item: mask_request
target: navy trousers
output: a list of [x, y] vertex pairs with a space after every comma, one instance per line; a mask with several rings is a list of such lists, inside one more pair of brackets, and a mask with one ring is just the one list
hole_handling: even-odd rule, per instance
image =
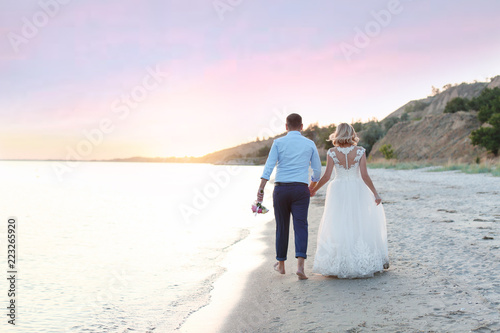
[[281, 183], [281, 185], [276, 185], [273, 194], [273, 202], [276, 224], [276, 259], [279, 261], [285, 261], [287, 257], [289, 235], [290, 219], [290, 215], [292, 215], [295, 238], [295, 257], [300, 257], [307, 258], [308, 231], [308, 223], [307, 218], [310, 199], [310, 192], [307, 184], [297, 183]]

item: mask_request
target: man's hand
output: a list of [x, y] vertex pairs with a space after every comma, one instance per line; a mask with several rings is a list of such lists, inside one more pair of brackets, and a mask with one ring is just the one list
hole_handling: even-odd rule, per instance
[[313, 197], [316, 193], [315, 186], [316, 188], [317, 182], [311, 182], [309, 186], [310, 196]]
[[262, 202], [263, 200], [264, 194], [264, 190], [261, 188], [259, 188], [257, 195], [257, 200], [258, 202]]
[[316, 188], [317, 182], [311, 182], [309, 186], [310, 196], [313, 197], [316, 193], [315, 186]]

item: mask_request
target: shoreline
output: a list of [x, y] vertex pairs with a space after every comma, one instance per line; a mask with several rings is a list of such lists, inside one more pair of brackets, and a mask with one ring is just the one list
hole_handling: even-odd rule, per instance
[[192, 312], [176, 330], [180, 332], [219, 332], [223, 326], [226, 320], [228, 315], [238, 302], [248, 282], [249, 277], [254, 270], [261, 266], [265, 259], [263, 254], [266, 244], [261, 240], [268, 237], [262, 234], [268, 229], [268, 225], [275, 220], [271, 220], [266, 222], [261, 222], [250, 230], [250, 233], [243, 239], [232, 245], [219, 265], [224, 271], [212, 284], [212, 288], [209, 294], [209, 299], [208, 303]]
[[384, 201], [388, 229], [390, 269], [371, 278], [350, 280], [331, 278], [312, 273], [318, 226], [322, 215], [326, 185], [312, 198], [309, 213], [309, 243], [306, 270], [310, 280], [299, 281], [295, 274], [296, 262], [293, 252], [293, 237], [289, 245], [289, 259], [286, 264], [287, 274], [277, 274], [272, 267], [274, 261], [274, 220], [267, 223], [262, 235], [267, 246], [263, 249], [264, 262], [248, 275], [242, 296], [226, 317], [224, 324], [216, 332], [382, 332], [393, 331], [408, 332], [431, 331], [472, 331], [485, 332], [500, 329], [498, 318], [500, 310], [500, 286], [497, 273], [500, 269], [500, 207], [496, 203], [500, 198], [500, 179], [484, 174], [467, 175], [454, 172], [431, 173], [420, 170], [369, 169], [369, 172]]

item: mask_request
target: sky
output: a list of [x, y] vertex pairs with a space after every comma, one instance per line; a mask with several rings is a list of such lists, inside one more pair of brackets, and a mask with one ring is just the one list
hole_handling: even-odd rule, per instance
[[496, 0], [381, 0], [361, 1], [304, 0], [121, 0], [117, 1], [37, 0], [5, 1], [0, 6], [0, 159], [107, 159], [137, 156], [199, 156], [218, 150], [283, 132], [286, 114], [294, 112], [302, 115], [305, 127], [315, 122], [320, 125], [376, 118], [380, 120], [410, 100], [424, 98], [430, 94], [432, 86], [441, 87], [446, 84], [486, 80], [500, 74], [500, 2]]

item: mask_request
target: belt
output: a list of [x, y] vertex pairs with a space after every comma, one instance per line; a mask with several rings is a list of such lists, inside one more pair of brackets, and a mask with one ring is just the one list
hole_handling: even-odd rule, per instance
[[297, 185], [308, 186], [308, 184], [300, 182], [275, 182], [274, 185], [277, 186], [293, 186]]

